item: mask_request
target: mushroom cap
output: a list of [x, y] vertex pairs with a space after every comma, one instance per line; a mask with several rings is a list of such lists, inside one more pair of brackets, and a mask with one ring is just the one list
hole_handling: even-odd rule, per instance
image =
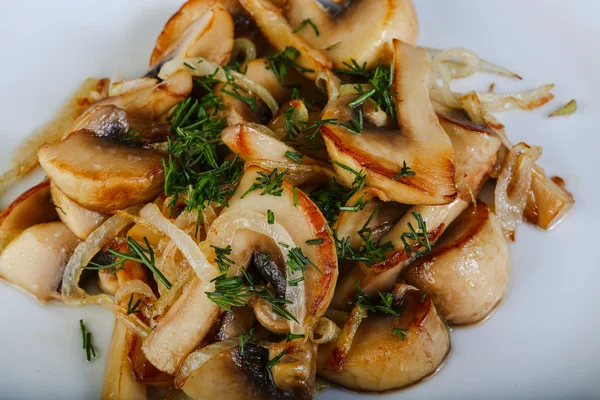
[[79, 241], [62, 222], [56, 221], [33, 226], [25, 230], [7, 246], [0, 256], [0, 278], [23, 289], [36, 297], [38, 301], [43, 302], [53, 298], [60, 298], [58, 290], [62, 282], [64, 268]]
[[81, 240], [85, 240], [91, 232], [99, 226], [107, 219], [107, 215], [94, 211], [86, 209], [74, 201], [70, 199], [53, 184], [50, 187], [52, 202], [61, 221], [68, 227], [71, 232]]
[[419, 31], [417, 15], [412, 0], [355, 0], [351, 2], [347, 2], [342, 11], [333, 17], [318, 0], [288, 0], [284, 9], [284, 14], [292, 27], [296, 28], [305, 20], [310, 19], [317, 27], [319, 31], [319, 36], [309, 27], [299, 30], [297, 34], [314, 48], [319, 49], [330, 49], [326, 51], [327, 56], [333, 63], [336, 68], [345, 68], [344, 62], [354, 59], [361, 65], [366, 61], [368, 69], [374, 67], [380, 60], [388, 57], [392, 43], [392, 39], [399, 39], [412, 45], [416, 42]]
[[[283, 227], [289, 234], [297, 247], [301, 249], [303, 254], [316, 265], [319, 270], [307, 265], [305, 274], [306, 316], [309, 326], [325, 313], [333, 295], [338, 274], [337, 259], [334, 242], [329, 230], [325, 219], [318, 208], [303, 191], [297, 189], [297, 206], [294, 206], [294, 186], [283, 178], [282, 196], [261, 195], [261, 190], [254, 190], [241, 197], [255, 182], [260, 172], [268, 174], [271, 172], [252, 165], [247, 167], [241, 179], [237, 190], [230, 201], [230, 206], [223, 213], [239, 210], [247, 210], [264, 214], [266, 221], [267, 210], [271, 210], [275, 216], [275, 221]], [[312, 239], [324, 239], [321, 244], [310, 245], [305, 242]], [[213, 224], [214, 228], [219, 224]]]
[[154, 199], [162, 190], [164, 175], [161, 162], [162, 156], [158, 151], [132, 147], [112, 139], [95, 136], [93, 132], [84, 130], [74, 133], [64, 140], [53, 144], [46, 144], [39, 149], [38, 154], [40, 165], [56, 186], [68, 197], [88, 209], [100, 212], [109, 212], [125, 208]]
[[5, 231], [20, 231], [37, 224], [53, 221], [58, 219], [50, 198], [50, 180], [44, 180], [44, 181], [27, 190], [16, 199], [5, 209], [0, 214], [0, 230]]
[[225, 65], [230, 61], [234, 45], [234, 21], [226, 8], [219, 4], [215, 4], [212, 8], [208, 9], [204, 14], [193, 21], [170, 46], [164, 53], [163, 57], [156, 62], [151, 68], [147, 75], [152, 76], [156, 75], [164, 62], [173, 59], [181, 59], [191, 57], [202, 57], [210, 61], [221, 65]]
[[165, 55], [177, 40], [181, 38], [187, 28], [196, 20], [200, 18], [217, 5], [224, 7], [230, 15], [237, 19], [246, 13], [237, 0], [187, 0], [181, 7], [169, 20], [164, 27], [156, 41], [150, 60], [149, 65], [152, 66], [158, 63]]
[[[367, 184], [380, 190], [382, 200], [391, 200], [406, 204], [446, 204], [452, 202], [457, 195], [454, 178], [454, 155], [451, 141], [439, 123], [429, 97], [429, 79], [431, 64], [430, 59], [426, 51], [394, 39], [394, 81], [392, 88], [396, 94], [396, 115], [401, 130], [366, 126], [360, 135], [352, 133], [339, 124], [327, 124], [320, 128], [331, 159], [359, 171], [364, 170]], [[330, 102], [324, 110], [323, 119], [352, 120], [353, 110], [348, 104], [359, 96], [347, 95]], [[349, 186], [356, 176], [335, 165], [336, 172]], [[402, 170], [404, 165], [409, 166], [415, 175], [395, 178]]]
[[[317, 359], [318, 375], [352, 390], [371, 391], [383, 391], [401, 388], [416, 382], [435, 372], [445, 357], [450, 347], [450, 339], [448, 330], [438, 315], [431, 300], [427, 295], [422, 302], [422, 292], [415, 288], [401, 283], [394, 288], [394, 308], [399, 312], [399, 316], [371, 313], [363, 320], [358, 328], [340, 374], [324, 367], [326, 361], [335, 346], [335, 341], [320, 346]], [[404, 341], [391, 331], [395, 328], [407, 330]]]
[[419, 259], [406, 269], [403, 276], [406, 282], [427, 292], [432, 298], [441, 317], [449, 324], [467, 324], [479, 321], [489, 314], [502, 298], [507, 286], [510, 269], [510, 260], [508, 247], [497, 218], [483, 202], [469, 208], [458, 217], [444, 234], [432, 252]]

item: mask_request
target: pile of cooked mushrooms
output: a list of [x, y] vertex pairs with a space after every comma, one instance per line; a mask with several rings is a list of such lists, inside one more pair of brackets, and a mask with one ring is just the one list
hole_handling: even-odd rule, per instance
[[[0, 278], [43, 301], [56, 300], [75, 307], [94, 304], [110, 308], [116, 319], [103, 388], [102, 399], [143, 399], [153, 387], [167, 388], [169, 396], [183, 392], [192, 399], [272, 399], [313, 398], [317, 376], [348, 389], [375, 392], [401, 388], [434, 374], [450, 350], [450, 327], [484, 320], [502, 300], [510, 273], [508, 244], [522, 220], [547, 230], [557, 223], [575, 202], [560, 178], [549, 178], [537, 163], [542, 148], [521, 143], [514, 145], [491, 112], [513, 108], [532, 109], [552, 99], [552, 84], [515, 94], [452, 91], [450, 81], [481, 71], [520, 80], [519, 76], [464, 49], [437, 50], [415, 46], [419, 27], [411, 0], [369, 0], [339, 1], [328, 9], [316, 0], [188, 0], [168, 21], [156, 42], [146, 74], [131, 80], [88, 80], [45, 131], [11, 171], [0, 177], [3, 187], [39, 164], [48, 178], [19, 196], [0, 216]], [[83, 343], [88, 361], [96, 355], [82, 324]], [[478, 197], [481, 190], [493, 191], [493, 201], [484, 202]]]

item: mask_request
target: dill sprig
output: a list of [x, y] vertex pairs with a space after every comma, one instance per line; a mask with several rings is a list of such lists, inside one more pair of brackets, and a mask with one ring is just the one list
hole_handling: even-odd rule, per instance
[[312, 69], [303, 67], [296, 62], [300, 56], [300, 52], [295, 48], [287, 45], [284, 50], [277, 53], [270, 57], [267, 57], [268, 64], [267, 69], [272, 70], [279, 82], [283, 84], [288, 74], [287, 67], [292, 67], [298, 69], [301, 73], [312, 72], [316, 72]]
[[282, 351], [276, 356], [267, 363], [266, 367], [269, 369], [270, 369], [279, 363], [281, 359], [285, 354], [285, 350]]
[[171, 289], [172, 285], [162, 273], [155, 265], [155, 256], [152, 248], [146, 237], [143, 238], [146, 248], [131, 237], [127, 237], [126, 241], [130, 252], [125, 253], [112, 249], [108, 249], [108, 252], [119, 259], [110, 265], [118, 265], [120, 269], [123, 269], [125, 261], [132, 261], [140, 263], [146, 266], [167, 289]]
[[298, 152], [292, 151], [286, 151], [285, 156], [287, 158], [293, 161], [298, 164], [303, 164], [302, 159], [304, 156], [304, 154]]
[[361, 305], [368, 311], [377, 313], [388, 314], [396, 316], [400, 315], [398, 311], [393, 308], [393, 297], [392, 293], [386, 292], [378, 292], [380, 298], [378, 303], [375, 303], [375, 300], [365, 294], [360, 285], [358, 281], [355, 281], [358, 293], [353, 303], [353, 306]]
[[254, 328], [251, 328], [249, 331], [240, 335], [239, 340], [238, 354], [241, 355], [244, 353], [246, 344], [251, 343], [254, 339]]
[[80, 319], [79, 323], [82, 336], [82, 347], [86, 353], [86, 361], [90, 362], [94, 358], [97, 356], [96, 351], [91, 341], [92, 337], [91, 332], [87, 331], [84, 322]]
[[134, 297], [134, 293], [132, 293], [128, 302], [127, 311], [127, 315], [128, 315], [142, 311], [138, 309], [141, 303], [141, 299], [139, 299], [134, 303], [133, 304]]
[[257, 174], [256, 180], [240, 198], [244, 198], [248, 193], [258, 189], [263, 189], [260, 195], [264, 195], [268, 194], [277, 197], [281, 196], [283, 192], [283, 177], [287, 174], [288, 170], [287, 169], [279, 173], [276, 167], [270, 174], [260, 171]]
[[394, 178], [394, 180], [397, 180], [404, 177], [417, 175], [416, 174], [411, 168], [407, 166], [406, 161], [403, 161], [403, 165], [400, 171]]
[[[188, 98], [175, 107], [168, 119], [174, 136], [168, 138], [168, 156], [162, 160], [165, 173], [164, 193], [168, 196], [173, 196], [170, 203], [171, 209], [175, 208], [180, 197], [185, 194], [184, 200], [187, 212], [195, 209], [203, 210], [210, 201], [228, 207], [227, 197], [234, 192], [233, 184], [241, 176], [243, 163], [236, 157], [220, 162], [218, 152], [220, 141], [221, 132], [225, 125], [225, 120], [210, 114], [204, 106], [197, 100]], [[212, 82], [208, 77], [201, 81], [209, 89]]]
[[392, 333], [400, 338], [403, 342], [405, 341], [405, 337], [408, 333], [408, 330], [404, 329], [396, 328], [392, 328]]
[[304, 19], [299, 25], [293, 32], [293, 33], [297, 33], [298, 32], [308, 25], [309, 26], [313, 29], [317, 37], [320, 36], [320, 33], [317, 27], [312, 21], [311, 19]]
[[362, 262], [368, 266], [373, 265], [386, 259], [385, 252], [394, 250], [393, 244], [389, 241], [382, 244], [380, 240], [375, 242], [372, 239], [373, 230], [368, 226], [379, 211], [381, 206], [379, 205], [369, 217], [362, 227], [358, 232], [359, 237], [362, 239], [363, 243], [357, 251], [350, 246], [350, 237], [339, 238], [334, 230], [334, 237], [338, 258]]
[[[417, 212], [411, 212], [417, 223], [417, 230], [415, 230], [412, 224], [408, 223], [409, 232], [404, 232], [401, 237], [405, 250], [408, 256], [414, 255], [418, 257], [423, 255], [432, 250], [426, 223], [423, 219], [421, 214]], [[411, 240], [421, 245], [424, 249], [421, 251], [415, 248], [408, 240]]]
[[358, 109], [357, 115], [353, 115], [353, 117], [350, 121], [349, 119], [346, 124], [341, 124], [340, 126], [353, 133], [359, 135], [363, 132], [364, 128], [363, 117], [363, 113], [362, 109]]
[[214, 249], [216, 255], [214, 260], [217, 264], [219, 269], [221, 273], [227, 273], [232, 265], [236, 263], [228, 257], [232, 253], [232, 249], [230, 245], [224, 248], [212, 245], [210, 247]]

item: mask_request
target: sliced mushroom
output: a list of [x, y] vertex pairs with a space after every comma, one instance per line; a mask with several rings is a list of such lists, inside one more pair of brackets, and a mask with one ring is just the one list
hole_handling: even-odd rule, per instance
[[[428, 85], [431, 65], [430, 59], [426, 51], [395, 40], [394, 67], [394, 81], [393, 88], [396, 93], [397, 115], [400, 131], [366, 126], [360, 135], [350, 132], [340, 124], [326, 124], [321, 129], [331, 159], [359, 171], [364, 170], [367, 184], [380, 190], [380, 198], [406, 204], [448, 204], [457, 196], [454, 179], [455, 171], [452, 143], [438, 121], [430, 101]], [[349, 94], [329, 103], [324, 111], [323, 119], [335, 119], [339, 121], [347, 121], [353, 119], [353, 110], [348, 104], [358, 96]], [[335, 169], [339, 177], [350, 186], [356, 176], [336, 165]], [[415, 175], [398, 177], [407, 165]]]
[[[193, 371], [184, 375], [181, 370], [176, 379], [176, 385], [183, 388], [184, 392], [193, 399], [208, 399], [217, 398], [225, 400], [235, 400], [240, 398], [252, 400], [283, 399], [311, 399], [314, 388], [316, 350], [314, 345], [308, 342], [298, 346], [282, 346], [278, 343], [258, 342], [246, 342], [242, 352], [237, 345], [219, 351]], [[271, 369], [267, 365], [269, 361], [281, 354], [281, 350], [285, 352], [278, 363]], [[221, 346], [218, 342], [210, 346]], [[208, 352], [208, 348], [199, 350]]]
[[507, 286], [510, 269], [510, 263], [508, 247], [497, 218], [484, 203], [479, 203], [462, 213], [445, 233], [432, 252], [419, 259], [405, 270], [403, 276], [406, 282], [419, 288], [431, 296], [440, 316], [449, 324], [467, 324], [479, 321], [489, 314], [503, 296]]
[[411, 44], [415, 43], [419, 32], [418, 21], [412, 0], [355, 0], [351, 2], [346, 1], [343, 11], [333, 15], [317, 0], [289, 0], [283, 12], [293, 29], [297, 29], [304, 21], [309, 20], [314, 23], [319, 33], [307, 26], [296, 33], [313, 48], [325, 50], [328, 58], [332, 61], [337, 68], [345, 68], [344, 63], [354, 59], [361, 65], [366, 62], [368, 68], [374, 67], [382, 58], [386, 58], [392, 45], [392, 39], [398, 39]]
[[114, 105], [124, 110], [129, 115], [134, 115], [141, 118], [152, 119], [166, 112], [183, 100], [191, 93], [193, 86], [192, 76], [186, 71], [182, 70], [173, 74], [162, 82], [152, 86], [144, 87], [135, 91], [131, 91], [96, 102], [92, 106]]
[[165, 50], [164, 54], [150, 69], [147, 76], [156, 76], [164, 62], [172, 59], [176, 59], [192, 57], [202, 57], [210, 61], [218, 64], [225, 65], [229, 62], [233, 50], [234, 40], [234, 22], [231, 16], [225, 7], [219, 4], [216, 4], [201, 16], [193, 21], [171, 45]]
[[438, 113], [439, 121], [450, 139], [454, 150], [455, 160], [455, 176], [456, 186], [460, 197], [464, 200], [470, 202], [475, 198], [483, 185], [496, 161], [498, 151], [502, 143], [500, 138], [492, 131], [485, 127], [471, 122], [466, 119], [458, 118], [451, 115]]
[[164, 175], [161, 162], [162, 154], [153, 150], [132, 147], [113, 139], [94, 136], [94, 132], [85, 130], [74, 133], [61, 142], [43, 145], [38, 152], [40, 164], [55, 185], [68, 197], [86, 208], [100, 212], [109, 212], [121, 209], [154, 199], [162, 190]]
[[397, 280], [404, 268], [414, 260], [414, 253], [407, 253], [402, 240], [402, 234], [410, 232], [409, 223], [417, 230], [416, 222], [412, 212], [419, 212], [427, 226], [430, 243], [433, 245], [445, 230], [468, 206], [466, 202], [457, 198], [454, 202], [447, 205], [437, 206], [416, 206], [409, 209], [396, 225], [381, 238], [381, 243], [391, 242], [395, 250], [386, 253], [386, 260], [369, 267], [361, 264], [356, 265], [344, 276], [338, 282], [335, 295], [331, 305], [333, 309], [346, 310], [348, 306], [355, 298], [357, 294], [357, 282], [367, 295], [376, 296], [378, 291], [389, 291]]
[[60, 299], [59, 289], [62, 281], [64, 269], [72, 253], [79, 241], [62, 222], [51, 222], [33, 226], [25, 230], [7, 246], [0, 256], [0, 278], [29, 292], [41, 303], [51, 299]]
[[[224, 129], [221, 136], [224, 143], [231, 149], [234, 154], [238, 154], [243, 160], [247, 161], [268, 160], [288, 168], [290, 172], [290, 176], [298, 169], [305, 171], [311, 170], [313, 174], [304, 174], [305, 177], [327, 182], [331, 173], [329, 166], [324, 162], [315, 159], [305, 155], [275, 138], [273, 134], [267, 134], [268, 128], [261, 126], [257, 126], [250, 124], [241, 124]], [[295, 178], [293, 180], [296, 185], [306, 183], [301, 179]]]
[[115, 400], [119, 399], [144, 400], [147, 398], [147, 390], [146, 385], [140, 382], [136, 381], [133, 375], [128, 357], [128, 352], [131, 346], [134, 336], [123, 323], [117, 320], [114, 329], [108, 354], [108, 361], [106, 368], [103, 387], [101, 397], [102, 400]]
[[[394, 289], [394, 309], [399, 312], [399, 316], [370, 313], [368, 317], [362, 321], [354, 337], [350, 350], [340, 373], [325, 368], [325, 362], [334, 348], [335, 341], [319, 346], [317, 362], [319, 375], [352, 390], [383, 391], [401, 388], [416, 382], [435, 372], [444, 359], [450, 347], [449, 332], [437, 313], [429, 296], [422, 297], [422, 292], [408, 285], [398, 284]], [[395, 329], [399, 330], [398, 335], [393, 333]]]
[[247, 332], [250, 331], [255, 320], [254, 314], [251, 308], [247, 307], [239, 307], [233, 309], [233, 312], [226, 312], [222, 315], [215, 338], [218, 341], [220, 341], [238, 337]]
[[[312, 262], [314, 266], [306, 266], [304, 285], [305, 293], [306, 316], [304, 321], [300, 321], [303, 325], [312, 326], [328, 307], [332, 297], [338, 272], [334, 243], [324, 218], [316, 206], [307, 195], [284, 179], [281, 184], [281, 193], [277, 196], [266, 194], [262, 196], [263, 189], [249, 190], [261, 176], [269, 176], [270, 172], [255, 166], [248, 166], [242, 176], [237, 190], [230, 201], [230, 205], [219, 217], [212, 226], [207, 239], [221, 236], [223, 243], [218, 245], [223, 247], [225, 242], [231, 243], [232, 249], [231, 257], [240, 268], [248, 264], [252, 248], [261, 235], [251, 232], [244, 242], [231, 237], [233, 232], [228, 232], [219, 224], [219, 219], [225, 219], [229, 213], [252, 212], [263, 216], [266, 223], [268, 209], [273, 213], [275, 220], [290, 236], [295, 246], [301, 250], [302, 254]], [[307, 245], [306, 241], [322, 239], [320, 243]], [[272, 238], [266, 242], [276, 246]], [[280, 251], [270, 253], [275, 255]]]
[[299, 52], [299, 56], [295, 62], [301, 67], [299, 70], [303, 75], [312, 80], [315, 80], [319, 73], [325, 70], [331, 69], [332, 63], [323, 52], [314, 48], [298, 35], [293, 33], [294, 30], [283, 15], [283, 9], [266, 0], [240, 0], [241, 4], [254, 19], [264, 35], [274, 47], [280, 51], [284, 51], [286, 47], [292, 47]]
[[156, 85], [159, 81], [154, 78], [141, 77], [143, 78], [130, 79], [128, 80], [112, 81], [109, 90], [109, 97], [116, 96], [129, 92], [136, 91], [140, 89]]
[[183, 36], [186, 29], [216, 6], [223, 6], [227, 11], [236, 21], [244, 18], [245, 12], [237, 0], [188, 0], [182, 6], [168, 21], [157, 39], [150, 61], [149, 65], [152, 66], [158, 63], [165, 56], [178, 40]]
[[215, 285], [202, 282], [198, 277], [194, 276], [181, 295], [169, 310], [164, 317], [144, 342], [142, 349], [147, 359], [158, 369], [172, 375], [176, 373], [181, 363], [189, 353], [195, 349], [218, 319], [221, 312], [220, 308], [207, 297], [206, 293], [213, 291]]
[[0, 213], [0, 231], [6, 232], [13, 231], [18, 232], [26, 229], [34, 225], [56, 220], [58, 217], [55, 211], [50, 198], [50, 180], [44, 180], [44, 181], [29, 189], [22, 194]]
[[564, 187], [564, 181], [558, 177], [548, 178], [541, 167], [534, 165], [532, 173], [532, 178], [530, 191], [524, 212], [524, 216], [527, 221], [543, 229], [550, 229], [558, 223], [567, 212], [571, 209], [575, 202], [572, 194], [567, 191]]
[[68, 227], [71, 232], [81, 240], [85, 240], [89, 234], [104, 222], [108, 217], [107, 215], [86, 209], [66, 196], [57, 188], [55, 184], [50, 184], [50, 190], [52, 198], [52, 202], [56, 208], [56, 212], [63, 223]]

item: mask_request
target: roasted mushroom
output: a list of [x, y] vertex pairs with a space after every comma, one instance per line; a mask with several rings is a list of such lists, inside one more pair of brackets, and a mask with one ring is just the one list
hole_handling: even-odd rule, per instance
[[[190, 355], [176, 377], [175, 384], [183, 389], [186, 394], [193, 399], [219, 398], [225, 400], [233, 400], [241, 398], [252, 400], [283, 399], [312, 399], [316, 372], [316, 346], [308, 341], [302, 344], [292, 343], [245, 342], [243, 347], [238, 347], [239, 339], [234, 339], [229, 341], [215, 343]], [[277, 362], [271, 361], [278, 358]]]
[[339, 373], [325, 367], [326, 361], [335, 347], [335, 341], [319, 346], [317, 362], [319, 375], [352, 390], [371, 391], [383, 391], [401, 388], [416, 382], [435, 372], [444, 359], [450, 348], [449, 332], [438, 315], [431, 299], [416, 288], [403, 284], [397, 284], [393, 292], [393, 307], [399, 315], [369, 313], [368, 317], [361, 322], [357, 330], [348, 354]]
[[68, 227], [71, 232], [81, 240], [85, 240], [90, 233], [106, 220], [107, 215], [94, 211], [89, 210], [70, 199], [59, 190], [54, 184], [50, 184], [50, 189], [52, 202], [56, 208], [56, 212], [63, 223]]
[[146, 76], [157, 76], [163, 63], [171, 59], [176, 59], [192, 57], [202, 57], [212, 62], [223, 65], [227, 64], [230, 60], [233, 49], [234, 41], [234, 21], [226, 8], [219, 4], [216, 4], [191, 23], [171, 45], [165, 50], [163, 55], [150, 69]]
[[63, 276], [64, 269], [72, 253], [79, 241], [62, 222], [51, 222], [33, 226], [25, 230], [7, 246], [0, 255], [0, 278], [29, 292], [41, 303], [51, 299], [60, 299], [59, 291]]
[[[187, 0], [181, 7], [168, 21], [157, 39], [150, 60], [149, 66], [156, 65], [161, 59], [165, 58], [166, 55], [185, 34], [186, 30], [196, 21], [200, 19], [212, 9], [216, 7], [223, 8], [237, 21], [245, 18], [245, 12], [237, 0]], [[218, 39], [213, 44], [218, 45]]]
[[[430, 102], [428, 85], [431, 63], [426, 51], [402, 42], [395, 40], [394, 67], [394, 81], [393, 88], [396, 94], [398, 123], [401, 131], [366, 126], [360, 135], [351, 132], [340, 124], [325, 124], [321, 129], [331, 159], [357, 171], [365, 170], [366, 176], [366, 183], [380, 191], [379, 197], [385, 200], [391, 200], [407, 204], [448, 204], [457, 196], [454, 178], [454, 155], [451, 141], [439, 123]], [[348, 121], [353, 119], [354, 110], [349, 105], [359, 95], [347, 95], [330, 102], [324, 110], [323, 119], [332, 119], [340, 121]], [[349, 187], [356, 176], [336, 164], [335, 169], [339, 176]], [[413, 174], [406, 174], [406, 166], [412, 170]]]
[[403, 275], [406, 282], [419, 288], [430, 295], [441, 317], [449, 324], [467, 324], [477, 322], [489, 314], [502, 298], [507, 286], [510, 269], [510, 260], [507, 244], [496, 216], [489, 209], [487, 205], [478, 203], [465, 211], [455, 220], [439, 241], [432, 252], [420, 258], [406, 269]]
[[428, 228], [429, 241], [434, 244], [444, 231], [468, 206], [466, 202], [458, 198], [450, 204], [439, 206], [417, 206], [410, 208], [394, 227], [387, 232], [381, 239], [381, 243], [391, 242], [394, 250], [386, 252], [386, 260], [371, 266], [366, 266], [362, 264], [355, 265], [348, 273], [339, 280], [331, 307], [340, 310], [346, 310], [348, 305], [357, 295], [357, 282], [367, 295], [376, 295], [378, 291], [389, 291], [397, 280], [404, 268], [414, 260], [415, 254], [405, 249], [404, 243], [401, 239], [404, 233], [410, 232], [409, 224], [414, 226], [416, 222], [413, 213], [418, 213], [422, 218]]
[[53, 144], [48, 144], [41, 147], [38, 154], [41, 166], [60, 191], [86, 208], [99, 212], [109, 212], [152, 200], [162, 191], [164, 178], [161, 161], [163, 155], [153, 150], [133, 147], [114, 139], [96, 136], [94, 132], [83, 130], [72, 134], [63, 141]]

